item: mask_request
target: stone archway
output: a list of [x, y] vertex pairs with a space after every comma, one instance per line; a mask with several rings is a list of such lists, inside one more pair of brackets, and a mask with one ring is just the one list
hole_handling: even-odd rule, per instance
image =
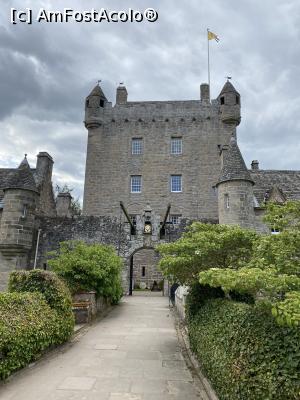
[[158, 253], [153, 246], [143, 246], [134, 250], [131, 254], [129, 258], [129, 295], [133, 294], [134, 289], [143, 289], [150, 290], [158, 286], [163, 288], [163, 277], [159, 270], [157, 269], [157, 265], [160, 257]]

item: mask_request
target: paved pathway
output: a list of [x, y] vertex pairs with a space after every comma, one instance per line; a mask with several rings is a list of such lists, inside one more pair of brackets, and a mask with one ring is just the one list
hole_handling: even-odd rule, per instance
[[172, 400], [184, 400], [207, 399], [203, 392], [199, 392], [182, 355], [174, 326], [174, 321], [168, 307], [168, 299], [161, 297], [135, 296], [127, 298], [101, 321], [91, 327], [70, 346], [66, 346], [62, 351], [56, 352], [14, 376], [4, 387], [0, 387], [0, 400], [6, 400]]

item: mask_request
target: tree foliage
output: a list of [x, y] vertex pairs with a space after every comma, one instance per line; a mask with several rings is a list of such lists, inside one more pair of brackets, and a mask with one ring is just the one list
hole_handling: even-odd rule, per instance
[[48, 262], [50, 266], [59, 276], [65, 280], [72, 293], [83, 291], [96, 291], [97, 295], [106, 297], [111, 299], [114, 304], [118, 302], [122, 295], [121, 274], [122, 260], [115, 252], [114, 247], [101, 244], [87, 244], [81, 241], [68, 241], [60, 243], [59, 250], [48, 253], [52, 257]]
[[220, 287], [227, 293], [232, 290], [242, 293], [250, 294], [256, 299], [256, 303], [260, 302], [269, 308], [279, 324], [300, 325], [300, 228], [297, 221], [300, 217], [299, 213], [300, 209], [299, 202], [289, 202], [285, 205], [279, 205], [273, 204], [269, 205], [265, 219], [274, 226], [275, 221], [277, 227], [280, 225], [281, 232], [276, 235], [267, 235], [258, 237], [251, 259], [248, 265], [240, 269], [233, 270], [232, 268], [214, 268], [208, 271], [201, 272], [199, 275], [200, 283], [208, 285], [212, 287]]
[[225, 268], [228, 267], [238, 268], [247, 264], [251, 258], [254, 244], [257, 238], [257, 234], [252, 231], [243, 229], [237, 226], [215, 225], [195, 222], [181, 238], [175, 242], [158, 246], [158, 250], [162, 256], [159, 266], [164, 275], [182, 284], [190, 284], [198, 279], [199, 272], [215, 267]]
[[300, 230], [300, 201], [288, 201], [283, 205], [271, 202], [267, 204], [267, 210], [264, 220], [271, 229], [274, 228], [278, 229], [280, 231], [292, 229], [293, 230]]

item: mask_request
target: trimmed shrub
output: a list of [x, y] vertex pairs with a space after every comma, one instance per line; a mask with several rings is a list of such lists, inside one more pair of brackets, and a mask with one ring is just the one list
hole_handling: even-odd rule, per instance
[[194, 315], [196, 315], [200, 307], [204, 304], [206, 300], [216, 298], [224, 298], [224, 293], [221, 288], [213, 288], [207, 285], [202, 285], [198, 282], [196, 282], [190, 286], [187, 298], [186, 299], [186, 317], [188, 321], [192, 320]]
[[222, 299], [212, 299], [205, 302], [189, 322], [189, 334], [191, 346], [198, 358], [207, 376], [211, 381], [221, 400], [295, 400], [300, 398], [300, 330], [296, 327], [278, 326], [271, 315], [263, 309], [248, 304]]
[[115, 249], [111, 246], [100, 244], [87, 244], [81, 241], [68, 241], [60, 243], [60, 250], [49, 253], [53, 258], [48, 261], [50, 266], [67, 284], [72, 293], [77, 293], [81, 291], [96, 291], [97, 296], [102, 296], [108, 298], [114, 304], [118, 303], [123, 294], [121, 280], [122, 259], [116, 254]]
[[55, 333], [57, 329], [57, 317], [45, 300], [42, 294], [38, 293], [2, 293], [0, 296], [0, 379], [4, 379], [9, 376], [12, 372], [26, 365], [39, 356], [41, 352], [50, 346], [57, 344], [57, 336]]
[[56, 320], [55, 339], [56, 343], [62, 343], [69, 339], [69, 338], [73, 332], [74, 326], [74, 318], [72, 310], [72, 301], [70, 292], [66, 286], [58, 277], [54, 272], [47, 271], [36, 269], [37, 270], [25, 271], [15, 271], [10, 274], [9, 285], [9, 292], [36, 292], [41, 293], [55, 315]]

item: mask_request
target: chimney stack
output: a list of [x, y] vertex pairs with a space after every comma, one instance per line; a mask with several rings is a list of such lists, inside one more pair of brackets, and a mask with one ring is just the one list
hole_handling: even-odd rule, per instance
[[251, 169], [254, 170], [259, 170], [259, 161], [257, 160], [253, 160], [251, 164]]
[[121, 83], [119, 87], [118, 85], [116, 96], [116, 104], [126, 104], [127, 102], [127, 97], [128, 95], [126, 87], [123, 85]]
[[203, 83], [200, 85], [200, 89], [201, 101], [203, 104], [209, 104], [210, 99], [209, 90], [209, 85], [207, 83]]

